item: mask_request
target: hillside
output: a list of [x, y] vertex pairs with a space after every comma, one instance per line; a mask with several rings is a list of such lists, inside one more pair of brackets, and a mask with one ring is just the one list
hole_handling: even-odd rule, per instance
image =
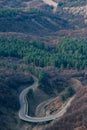
[[87, 98], [87, 86], [83, 88], [81, 88], [78, 92], [78, 94], [77, 94], [75, 99], [72, 103], [72, 104], [69, 109], [68, 109], [66, 113], [59, 121], [55, 121], [55, 123], [54, 123], [49, 127], [44, 130], [51, 130], [49, 129], [54, 130], [59, 130], [57, 129], [62, 130], [86, 130], [87, 128], [87, 117], [86, 119], [87, 113], [87, 104], [86, 106]]
[[[0, 32], [15, 32], [20, 33], [18, 32], [24, 33], [28, 33], [30, 36], [30, 34], [38, 36], [44, 36], [44, 37], [48, 34], [52, 36], [56, 34], [54, 33], [55, 31], [57, 36], [61, 34], [60, 30], [65, 31], [66, 29], [66, 32], [61, 35], [66, 35], [66, 33], [67, 31], [67, 34], [69, 29], [71, 32], [75, 30], [80, 31], [81, 29], [85, 29], [87, 23], [86, 22], [86, 17], [87, 11], [86, 4], [84, 7], [80, 2], [76, 2], [78, 3], [78, 6], [76, 6], [74, 5], [69, 7], [69, 5], [75, 3], [73, 0], [73, 2], [69, 2], [67, 1], [63, 2], [64, 6], [63, 4], [61, 7], [59, 3], [58, 8], [56, 12], [54, 14], [52, 10], [54, 10], [48, 5], [46, 5], [43, 1], [41, 5], [41, 6], [37, 8], [37, 6], [35, 6], [40, 4], [40, 1], [38, 0], [37, 2], [33, 1], [20, 1], [22, 0], [16, 1], [7, 1], [3, 0], [5, 1], [1, 1], [0, 6], [1, 6], [0, 13], [0, 23], [1, 29], [0, 27]], [[26, 9], [27, 8], [25, 3], [26, 3], [28, 2], [32, 3], [32, 7], [30, 6], [31, 4], [29, 4], [29, 6], [28, 10], [24, 10], [23, 5]], [[83, 3], [85, 4], [85, 0]], [[81, 4], [81, 6], [79, 5]]]
[[23, 124], [21, 127], [21, 122], [18, 117], [17, 113], [20, 107], [19, 100], [19, 96], [18, 98], [19, 93], [23, 88], [20, 86], [24, 84], [28, 85], [26, 84], [31, 84], [33, 81], [29, 74], [26, 74], [20, 71], [15, 71], [12, 69], [7, 69], [3, 67], [2, 69], [0, 66], [0, 129], [2, 130], [6, 130], [7, 128], [7, 130], [11, 129], [16, 130], [14, 129], [19, 130], [19, 128], [23, 127]]
[[[0, 12], [0, 23], [1, 29], [0, 27], [0, 32], [7, 32], [26, 33], [35, 35], [39, 35], [42, 36], [50, 33], [51, 31], [51, 33], [62, 29], [68, 29], [69, 26], [70, 27], [70, 23], [66, 20], [62, 19], [62, 18], [55, 15], [50, 14], [52, 13], [48, 13], [41, 11], [40, 11], [36, 9], [31, 9], [28, 13], [15, 10], [11, 10], [7, 9], [8, 10], [1, 9]], [[8, 13], [5, 13], [6, 12]]]
[[[87, 98], [87, 4], [86, 0], [24, 0], [0, 0], [0, 130], [87, 130], [87, 104], [86, 106]], [[21, 112], [23, 116], [29, 116], [37, 118], [47, 116], [45, 117], [55, 116], [55, 114], [62, 115], [52, 121], [46, 121], [42, 123], [35, 123], [26, 122], [26, 120], [20, 118], [19, 114], [20, 108], [26, 113]], [[19, 98], [20, 93], [26, 88], [31, 86], [31, 90], [30, 88], [29, 91], [24, 97], [23, 105], [21, 105]], [[35, 86], [33, 77], [37, 77], [38, 85], [39, 86]], [[36, 89], [32, 87], [34, 85]], [[26, 108], [22, 106], [26, 105]], [[73, 102], [68, 102], [71, 100]], [[60, 114], [62, 110], [62, 114]]]

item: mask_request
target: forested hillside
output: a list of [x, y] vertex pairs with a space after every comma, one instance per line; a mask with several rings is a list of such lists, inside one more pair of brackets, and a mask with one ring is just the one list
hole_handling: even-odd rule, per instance
[[43, 42], [39, 41], [38, 42], [36, 41], [28, 42], [15, 39], [0, 39], [0, 56], [8, 57], [6, 56], [21, 58], [25, 61], [24, 62], [28, 64], [33, 63], [37, 66], [43, 67], [46, 66], [54, 66], [60, 68], [64, 68], [71, 69], [69, 68], [78, 69], [85, 69], [87, 66], [87, 47], [87, 43], [86, 39], [82, 39], [78, 40], [74, 39], [65, 38], [61, 40], [59, 45], [58, 45], [54, 48], [53, 49], [48, 46], [46, 46]]
[[[48, 4], [43, 0], [0, 0], [0, 130], [87, 130], [87, 67], [87, 0], [54, 0], [52, 1], [48, 0]], [[41, 117], [53, 115], [58, 113], [64, 109], [65, 113], [58, 119], [49, 122], [41, 123], [32, 123], [24, 121], [19, 117], [20, 105], [20, 94], [25, 88], [30, 87], [31, 84], [35, 86], [36, 90], [32, 89], [24, 96], [24, 101], [23, 105], [26, 104], [28, 109], [28, 113], [25, 109], [25, 116], [30, 114], [30, 116]], [[34, 79], [35, 75], [37, 78], [38, 86], [36, 87], [34, 83]], [[75, 99], [68, 105], [70, 105], [66, 110], [66, 107], [70, 99]], [[49, 2], [54, 3], [51, 7]], [[54, 5], [56, 4], [56, 9]]]

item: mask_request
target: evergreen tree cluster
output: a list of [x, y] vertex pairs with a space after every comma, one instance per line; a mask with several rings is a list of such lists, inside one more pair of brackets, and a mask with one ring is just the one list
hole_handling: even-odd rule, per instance
[[30, 64], [31, 63], [35, 64], [35, 66], [41, 66], [39, 67], [50, 66], [54, 66], [59, 68], [63, 68], [72, 69], [70, 68], [79, 69], [83, 69], [87, 68], [87, 43], [86, 39], [82, 39], [78, 40], [74, 39], [64, 38], [60, 41], [62, 42], [58, 45], [52, 50], [52, 48], [45, 45], [42, 41], [38, 40], [30, 42], [25, 41], [21, 40], [13, 39], [0, 39], [0, 56], [7, 57], [13, 57], [22, 58], [26, 64]]

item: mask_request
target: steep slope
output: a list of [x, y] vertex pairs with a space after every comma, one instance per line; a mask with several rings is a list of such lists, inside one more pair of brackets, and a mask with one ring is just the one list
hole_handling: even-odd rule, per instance
[[30, 11], [26, 13], [27, 12], [23, 12], [15, 10], [7, 10], [3, 9], [1, 10], [0, 11], [0, 23], [1, 29], [0, 27], [0, 32], [18, 32], [25, 33], [41, 35], [46, 35], [47, 33], [51, 33], [62, 29], [66, 29], [71, 28], [70, 24], [66, 19], [65, 21], [62, 17], [61, 19], [60, 17], [50, 13], [45, 13], [47, 12], [40, 11], [36, 9], [30, 10]]
[[[19, 107], [19, 103], [18, 99], [19, 93], [22, 89], [20, 86], [24, 84], [31, 84], [33, 81], [30, 75], [24, 72], [30, 70], [34, 73], [40, 75], [39, 71], [41, 71], [49, 73], [45, 81], [49, 80], [43, 84], [41, 91], [34, 94], [40, 93], [42, 97], [42, 95], [44, 90], [48, 94], [51, 92], [56, 92], [66, 88], [68, 84], [67, 81], [72, 77], [70, 77], [74, 71], [72, 68], [80, 70], [86, 68], [87, 68], [87, 62], [86, 57], [87, 53], [86, 49], [87, 45], [87, 42], [84, 42], [84, 37], [86, 37], [85, 41], [87, 41], [87, 0], [53, 0], [58, 3], [58, 5], [55, 12], [53, 12], [53, 6], [51, 6], [43, 0], [0, 0], [0, 38], [4, 37], [9, 38], [8, 43], [6, 39], [5, 45], [2, 39], [0, 43], [1, 44], [0, 49], [1, 49], [0, 56], [1, 54], [0, 61], [0, 130], [32, 130], [34, 125], [36, 130], [36, 124], [28, 124], [20, 120], [19, 121], [18, 113]], [[74, 73], [74, 77], [81, 81], [83, 83], [83, 87], [79, 83], [79, 90], [76, 94], [76, 97], [67, 111], [64, 115], [60, 120], [55, 120], [44, 128], [45, 125], [43, 124], [41, 129], [39, 129], [40, 124], [37, 124], [38, 130], [44, 129], [47, 130], [87, 130], [87, 85], [87, 70], [85, 70], [85, 74], [81, 77], [79, 77], [80, 73]], [[61, 44], [63, 42], [60, 42], [61, 37], [65, 37], [67, 36], [71, 39], [77, 39], [72, 42], [65, 38], [64, 41], [70, 46], [66, 46], [66, 44]], [[21, 39], [27, 39], [29, 45], [24, 42], [20, 41], [16, 42], [16, 38]], [[57, 100], [51, 104], [47, 106], [47, 110], [51, 106], [53, 110], [54, 104], [58, 103]], [[34, 41], [32, 40], [41, 39], [43, 43], [38, 40], [35, 42], [33, 42], [33, 47], [30, 40]], [[18, 53], [20, 58], [24, 57], [25, 63], [20, 59], [15, 59], [18, 58]], [[65, 70], [63, 71], [64, 67], [71, 70], [69, 72]], [[55, 67], [50, 69], [49, 65], [51, 66], [55, 65]], [[56, 43], [61, 45], [56, 46], [57, 48], [54, 47]], [[59, 55], [54, 56], [58, 50]], [[39, 99], [40, 97], [35, 95], [35, 98]], [[15, 38], [15, 42], [10, 41]], [[50, 55], [46, 52], [50, 52], [51, 57], [48, 56]], [[49, 59], [53, 63], [49, 64]], [[44, 60], [45, 61], [46, 67], [44, 67]], [[46, 42], [45, 46], [42, 44]], [[55, 108], [60, 106], [58, 104]], [[16, 67], [18, 63], [19, 67]], [[75, 88], [77, 90], [77, 84]], [[56, 66], [59, 70], [57, 71]], [[6, 56], [4, 61], [4, 56]], [[79, 39], [82, 37], [82, 40]], [[22, 69], [22, 72], [19, 70]], [[31, 47], [29, 46], [31, 43]], [[80, 40], [79, 43], [78, 39]], [[49, 70], [45, 69], [48, 68]], [[45, 100], [44, 96], [43, 97]]]
[[[40, 38], [43, 36], [44, 38], [45, 39], [50, 42], [53, 41], [56, 42], [58, 39], [58, 37], [74, 35], [74, 36], [78, 35], [82, 36], [86, 36], [87, 32], [86, 28], [87, 26], [87, 10], [86, 1], [83, 1], [81, 4], [81, 1], [76, 2], [74, 1], [67, 1], [69, 0], [63, 1], [59, 1], [61, 0], [55, 1], [58, 2], [58, 7], [56, 12], [54, 14], [53, 11], [53, 7], [50, 6], [42, 1], [38, 0], [38, 1], [25, 0], [23, 1], [19, 0], [10, 1], [12, 0], [6, 1], [4, 0], [0, 2], [0, 8], [1, 6], [0, 13], [0, 27], [1, 25], [0, 32], [6, 33], [4, 32], [11, 32], [7, 34], [10, 35], [13, 34], [15, 38], [15, 36], [14, 31], [16, 34], [16, 35], [20, 36], [19, 32], [20, 33], [23, 33], [23, 35], [27, 34], [29, 38], [31, 33], [32, 36], [31, 37]], [[46, 36], [49, 35], [49, 37]], [[77, 3], [79, 4], [76, 4]], [[55, 41], [54, 40], [55, 38]]]
[[19, 105], [19, 98], [18, 96], [21, 89], [22, 89], [24, 88], [20, 88], [21, 84], [23, 85], [24, 84], [31, 84], [33, 81], [29, 74], [24, 74], [24, 73], [19, 71], [15, 71], [11, 69], [8, 69], [2, 68], [2, 70], [0, 66], [0, 130], [19, 130], [21, 128], [22, 130], [23, 125], [21, 125], [21, 121], [19, 120], [17, 112], [18, 112], [20, 106]]
[[[44, 130], [51, 130], [49, 129], [54, 130], [86, 130], [87, 128], [87, 103], [86, 105], [87, 99], [87, 86], [82, 86], [76, 94], [76, 96], [72, 103], [70, 107], [67, 111], [65, 115], [58, 121], [57, 120], [53, 123], [47, 128]], [[87, 80], [87, 78], [86, 76], [83, 78]]]

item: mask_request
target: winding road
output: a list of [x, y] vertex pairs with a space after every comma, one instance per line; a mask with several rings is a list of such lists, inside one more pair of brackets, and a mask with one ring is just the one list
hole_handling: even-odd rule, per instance
[[26, 88], [20, 93], [19, 98], [20, 104], [19, 117], [20, 119], [28, 122], [38, 123], [39, 122], [44, 122], [53, 120], [57, 118], [58, 119], [60, 119], [61, 115], [62, 117], [63, 115], [66, 111], [67, 109], [71, 104], [71, 103], [75, 96], [74, 96], [71, 98], [70, 99], [61, 111], [60, 111], [56, 114], [43, 117], [32, 117], [28, 115], [28, 103], [26, 97], [27, 94], [30, 89], [34, 89], [33, 90], [37, 89], [38, 85], [38, 80], [34, 75], [33, 77], [34, 81], [33, 85], [30, 86]]
[[44, 3], [50, 6], [53, 6], [54, 10], [53, 8], [53, 12], [56, 12], [58, 4], [58, 3], [52, 0], [42, 0]]
[[[43, 2], [48, 5], [53, 7], [53, 12], [55, 13], [57, 9], [58, 5], [58, 3], [52, 0], [42, 0], [42, 2]], [[26, 6], [25, 10], [29, 10], [30, 6], [31, 3], [31, 6], [33, 1], [33, 3], [35, 7], [35, 2], [36, 4], [37, 0], [32, 0], [32, 2], [31, 1], [27, 2], [23, 2]], [[40, 1], [41, 1], [41, 0], [40, 0]]]

